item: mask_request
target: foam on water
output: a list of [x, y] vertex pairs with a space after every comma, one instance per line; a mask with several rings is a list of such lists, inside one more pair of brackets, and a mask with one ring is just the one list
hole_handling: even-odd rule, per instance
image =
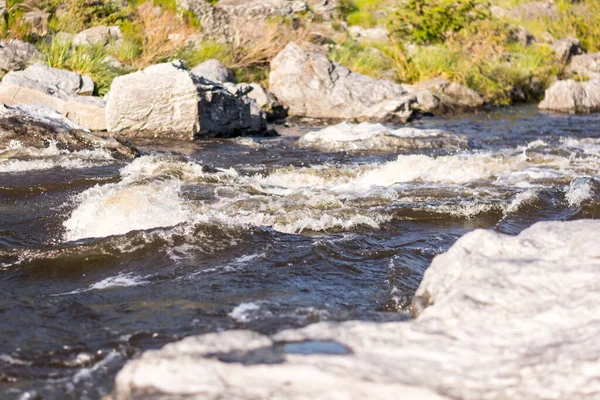
[[[394, 130], [379, 124], [366, 123], [354, 124], [344, 122], [337, 125], [328, 127], [318, 131], [307, 133], [298, 140], [297, 145], [301, 147], [315, 148], [322, 151], [353, 151], [376, 150], [395, 150], [404, 148], [409, 149], [413, 148], [448, 147], [466, 146], [466, 141], [456, 135], [451, 135], [436, 129], [421, 129], [406, 127]], [[431, 142], [435, 138], [442, 139], [440, 141]]]

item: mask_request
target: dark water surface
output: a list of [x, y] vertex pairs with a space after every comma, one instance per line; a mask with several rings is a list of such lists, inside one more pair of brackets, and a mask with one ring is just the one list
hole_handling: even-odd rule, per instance
[[[449, 147], [361, 152], [325, 152], [296, 147], [297, 137], [203, 141], [195, 143], [144, 141], [140, 146], [148, 154], [129, 164], [121, 163], [99, 153], [21, 152], [17, 158], [0, 157], [0, 398], [97, 399], [110, 392], [115, 374], [129, 358], [186, 336], [229, 329], [246, 328], [268, 333], [325, 320], [408, 320], [411, 298], [432, 258], [448, 249], [460, 236], [475, 228], [488, 228], [514, 235], [537, 221], [600, 218], [600, 115], [576, 116], [538, 113], [532, 106], [457, 117], [424, 119], [410, 126], [441, 129], [466, 139], [467, 149]], [[293, 133], [316, 128], [285, 129]]]

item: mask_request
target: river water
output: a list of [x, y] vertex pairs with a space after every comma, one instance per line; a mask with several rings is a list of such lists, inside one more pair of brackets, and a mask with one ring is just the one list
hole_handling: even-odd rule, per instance
[[312, 126], [275, 127], [286, 135], [277, 138], [198, 141], [194, 143], [151, 140], [136, 142], [146, 155], [126, 164], [101, 151], [68, 154], [51, 147], [43, 151], [20, 148], [18, 144], [0, 153], [0, 398], [97, 399], [111, 391], [115, 374], [129, 358], [189, 335], [240, 328], [270, 333], [319, 321], [369, 320], [382, 321], [410, 319], [410, 301], [433, 257], [447, 250], [462, 235], [480, 227], [514, 235], [538, 221], [600, 218], [600, 115], [577, 116], [539, 113], [529, 106], [447, 118], [425, 118], [409, 125], [432, 135], [408, 133], [397, 141], [393, 135], [381, 140], [354, 142], [345, 136], [356, 127], [345, 125], [334, 128], [330, 140], [298, 141], [298, 135], [324, 128]]

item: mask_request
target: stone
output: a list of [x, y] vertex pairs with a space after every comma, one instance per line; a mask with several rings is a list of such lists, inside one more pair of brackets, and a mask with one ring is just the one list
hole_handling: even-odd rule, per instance
[[43, 55], [35, 46], [29, 43], [18, 40], [9, 40], [5, 41], [0, 41], [0, 75], [10, 71], [16, 71], [21, 70], [39, 61], [43, 60]]
[[270, 89], [280, 102], [288, 108], [289, 115], [314, 118], [327, 118], [357, 120], [370, 120], [405, 121], [411, 117], [416, 97], [404, 87], [389, 81], [374, 79], [351, 71], [347, 68], [331, 61], [324, 55], [303, 51], [296, 43], [290, 43], [271, 62]]
[[328, 21], [332, 20], [340, 16], [339, 8], [340, 4], [337, 0], [308, 0], [309, 9], [315, 13], [315, 14], [320, 16], [323, 20]]
[[287, 112], [274, 95], [258, 84], [254, 83], [243, 83], [239, 84], [229, 83], [225, 83], [223, 86], [233, 94], [236, 94], [241, 91], [242, 95], [254, 100], [259, 109], [266, 113], [269, 120], [274, 120], [286, 118]]
[[387, 30], [384, 26], [379, 26], [372, 28], [364, 28], [360, 26], [357, 25], [348, 27], [348, 31], [352, 37], [360, 41], [381, 42], [389, 42], [389, 34]]
[[38, 9], [24, 13], [22, 18], [22, 22], [30, 26], [33, 34], [43, 37], [49, 33], [49, 22], [51, 15], [50, 13], [43, 11]]
[[0, 105], [0, 148], [6, 148], [12, 143], [17, 142], [24, 147], [42, 149], [49, 146], [52, 141], [60, 150], [75, 151], [103, 149], [109, 152], [115, 159], [130, 159], [141, 155], [129, 142], [113, 137], [105, 137], [91, 133], [62, 115], [58, 111], [39, 105], [24, 104], [15, 106]]
[[122, 34], [120, 28], [117, 26], [96, 26], [80, 32], [74, 36], [72, 42], [74, 46], [95, 45], [105, 46], [112, 40], [117, 40], [122, 38]]
[[267, 128], [263, 117], [257, 117], [257, 111], [252, 109], [253, 105], [250, 100], [231, 93], [221, 85], [195, 76], [179, 62], [154, 65], [134, 73], [118, 77], [112, 83], [107, 102], [106, 115], [109, 132], [117, 132], [132, 136], [154, 137], [159, 136], [174, 136], [189, 139], [197, 137], [228, 137], [244, 135], [265, 134]]
[[9, 73], [5, 75], [0, 86], [0, 102], [11, 105], [20, 104], [38, 104], [55, 109], [68, 118], [87, 129], [94, 130], [106, 130], [106, 122], [104, 113], [105, 101], [98, 97], [89, 96], [94, 91], [94, 84], [89, 76], [83, 76], [77, 73], [53, 68], [40, 64], [35, 64], [22, 71]]
[[4, 15], [6, 12], [7, 5], [6, 0], [0, 0], [0, 15]]
[[600, 52], [592, 53], [572, 56], [570, 63], [565, 70], [565, 73], [569, 75], [577, 75], [584, 78], [600, 78]]
[[536, 41], [535, 37], [524, 27], [519, 25], [514, 27], [511, 30], [511, 39], [520, 44], [524, 47], [531, 45], [532, 43]]
[[571, 79], [555, 82], [551, 87], [546, 90], [544, 99], [539, 105], [539, 109], [568, 113], [585, 113], [600, 112], [600, 79], [583, 82], [578, 82]]
[[583, 53], [581, 46], [581, 43], [578, 39], [570, 37], [566, 37], [555, 41], [552, 46], [558, 59], [565, 64], [569, 63], [572, 57]]
[[206, 79], [217, 83], [234, 82], [233, 76], [226, 66], [222, 64], [219, 60], [214, 59], [210, 59], [198, 65], [191, 70], [192, 74]]
[[413, 301], [415, 321], [382, 323], [361, 321], [317, 323], [301, 329], [288, 330], [269, 336], [249, 331], [229, 331], [188, 338], [145, 353], [139, 358], [128, 362], [116, 377], [114, 395], [115, 400], [152, 399], [309, 399], [452, 399], [475, 400], [527, 399], [531, 400], [596, 398], [600, 396], [600, 322], [597, 317], [600, 310], [600, 248], [597, 243], [600, 221], [581, 220], [568, 222], [541, 222], [513, 237], [486, 230], [477, 230], [462, 237], [445, 253], [436, 257], [426, 272]]
[[431, 80], [419, 83], [416, 87], [417, 90], [424, 91], [429, 91], [439, 99], [439, 107], [445, 111], [466, 111], [475, 109], [483, 106], [484, 102], [480, 95], [475, 91], [457, 83], [452, 83], [442, 78], [436, 78]]

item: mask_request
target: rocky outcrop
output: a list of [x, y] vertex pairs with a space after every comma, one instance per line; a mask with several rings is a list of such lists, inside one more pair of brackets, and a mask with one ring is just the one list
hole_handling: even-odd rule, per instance
[[214, 59], [210, 59], [198, 65], [191, 70], [192, 74], [206, 79], [218, 83], [233, 82], [233, 76], [226, 66], [222, 64], [219, 60]]
[[43, 57], [42, 53], [32, 44], [18, 40], [9, 40], [5, 41], [0, 41], [0, 75], [10, 71], [16, 71], [21, 70], [37, 62], [42, 61]]
[[35, 105], [26, 105], [10, 106], [0, 105], [0, 148], [5, 148], [14, 143], [19, 143], [22, 147], [42, 149], [48, 147], [52, 142], [59, 150], [76, 151], [102, 149], [108, 151], [115, 159], [129, 159], [139, 156], [139, 152], [127, 142], [113, 137], [105, 137], [90, 133], [63, 116], [57, 111], [43, 106]]
[[122, 34], [120, 28], [117, 26], [96, 26], [80, 32], [72, 37], [72, 44], [76, 46], [91, 45], [96, 45], [105, 46], [112, 40], [117, 40], [121, 38]]
[[189, 338], [146, 353], [123, 368], [116, 378], [115, 395], [116, 400], [153, 399], [279, 398], [284, 399], [456, 399], [471, 400], [530, 399], [579, 399], [600, 397], [600, 348], [597, 338], [600, 333], [600, 322], [597, 317], [600, 310], [600, 250], [597, 244], [600, 221], [583, 220], [570, 222], [541, 222], [513, 237], [483, 230], [472, 232], [459, 239], [448, 252], [435, 258], [426, 273], [414, 300], [415, 321], [382, 323], [355, 321], [343, 323], [322, 322], [302, 329], [283, 331], [270, 337], [247, 331], [230, 331]]
[[556, 40], [552, 45], [555, 52], [557, 58], [566, 64], [570, 61], [572, 57], [583, 53], [581, 46], [581, 43], [577, 38], [567, 37], [562, 39]]
[[94, 84], [90, 77], [67, 71], [48, 67], [41, 64], [35, 64], [22, 71], [9, 73], [4, 77], [0, 86], [0, 102], [11, 105], [20, 104], [37, 104], [52, 108], [84, 128], [92, 130], [106, 130], [106, 125], [104, 111], [105, 103], [103, 99], [97, 97], [89, 96], [94, 90]]
[[600, 52], [596, 53], [577, 55], [572, 57], [570, 64], [566, 67], [565, 73], [572, 75], [578, 75], [585, 78], [600, 78]]
[[571, 80], [558, 81], [546, 90], [544, 99], [539, 105], [539, 109], [569, 113], [583, 113], [600, 112], [600, 79], [583, 82], [578, 82]]
[[440, 101], [439, 107], [444, 111], [465, 111], [475, 109], [480, 107], [485, 103], [478, 93], [462, 85], [456, 83], [452, 83], [442, 78], [436, 78], [431, 80], [423, 82], [417, 85], [416, 88], [421, 91], [428, 91], [434, 94]]
[[107, 102], [106, 113], [108, 130], [134, 136], [173, 136], [190, 139], [197, 137], [227, 137], [265, 133], [266, 127], [264, 119], [252, 111], [253, 101], [231, 93], [221, 85], [195, 76], [180, 63], [176, 62], [154, 65], [138, 72], [118, 77], [113, 81]]
[[404, 86], [388, 81], [377, 80], [351, 71], [342, 65], [331, 62], [326, 56], [304, 51], [296, 43], [291, 43], [271, 61], [270, 88], [273, 93], [289, 110], [289, 115], [316, 118], [328, 118], [358, 120], [376, 120], [405, 121], [411, 117], [415, 108], [416, 96]]

